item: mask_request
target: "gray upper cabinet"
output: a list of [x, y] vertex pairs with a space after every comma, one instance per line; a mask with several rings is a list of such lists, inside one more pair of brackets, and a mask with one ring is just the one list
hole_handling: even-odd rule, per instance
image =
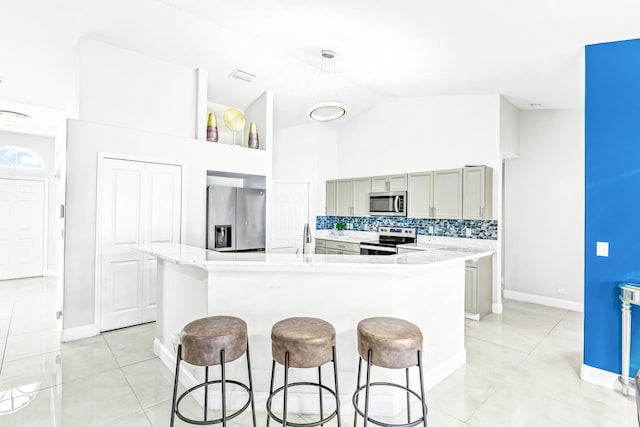
[[463, 175], [462, 168], [456, 169], [434, 171], [434, 211], [435, 209], [434, 217], [441, 219], [458, 219], [462, 218], [462, 197]]
[[353, 215], [353, 201], [352, 180], [350, 179], [337, 180], [337, 198], [336, 215], [341, 216], [348, 216]]
[[326, 181], [326, 215], [353, 216], [369, 216], [369, 192], [407, 191], [407, 217], [419, 218], [492, 220], [492, 168], [485, 166], [471, 166], [463, 168], [359, 178]]
[[492, 219], [492, 169], [486, 166], [474, 166], [463, 168], [463, 219], [484, 220]]
[[398, 174], [394, 175], [378, 176], [371, 178], [371, 192], [377, 192], [400, 191], [407, 191], [407, 174]]
[[325, 210], [325, 215], [332, 216], [336, 215], [337, 191], [337, 180], [330, 180], [326, 182]]
[[407, 189], [408, 193], [407, 208], [408, 208], [407, 215], [409, 217], [420, 218], [432, 218], [434, 213], [433, 204], [433, 171], [428, 172], [424, 172], [408, 174], [407, 182], [408, 181]]
[[356, 178], [352, 179], [353, 205], [353, 215], [360, 216], [369, 215], [369, 194], [371, 191], [371, 178], [368, 177], [364, 178]]

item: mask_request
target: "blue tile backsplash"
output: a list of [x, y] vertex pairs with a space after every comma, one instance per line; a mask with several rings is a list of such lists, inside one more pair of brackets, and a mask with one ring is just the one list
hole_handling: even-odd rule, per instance
[[[345, 229], [349, 229], [359, 231], [377, 231], [378, 227], [383, 226], [416, 228], [418, 235], [428, 235], [477, 239], [497, 240], [498, 226], [497, 220], [469, 220], [416, 218], [398, 217], [376, 216], [359, 217], [341, 216], [318, 216], [316, 219], [316, 230], [327, 230], [334, 229], [336, 223], [341, 221], [346, 224]], [[433, 227], [433, 232], [429, 234], [429, 227]], [[471, 235], [467, 236], [467, 230], [471, 230]]]

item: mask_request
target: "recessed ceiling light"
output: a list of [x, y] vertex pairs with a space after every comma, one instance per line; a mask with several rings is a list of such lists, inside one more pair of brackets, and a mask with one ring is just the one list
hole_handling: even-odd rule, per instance
[[247, 82], [251, 82], [255, 77], [256, 76], [252, 74], [236, 68], [231, 73], [228, 77], [232, 77]]
[[0, 123], [20, 126], [24, 126], [28, 124], [31, 116], [18, 112], [5, 110], [0, 110]]
[[538, 103], [531, 103], [529, 104], [532, 109], [541, 109], [543, 105]]

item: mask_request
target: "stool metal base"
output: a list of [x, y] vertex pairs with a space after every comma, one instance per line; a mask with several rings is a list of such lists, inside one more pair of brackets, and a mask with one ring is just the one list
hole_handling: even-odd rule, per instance
[[[256, 422], [251, 371], [248, 343], [246, 352], [249, 381], [249, 387], [241, 382], [234, 380], [227, 380], [225, 377], [225, 367], [224, 350], [220, 351], [221, 369], [221, 374], [222, 378], [218, 380], [209, 381], [209, 366], [205, 367], [205, 382], [192, 387], [183, 393], [178, 398], [177, 391], [179, 380], [179, 373], [182, 350], [182, 346], [179, 345], [177, 351], [172, 410], [170, 426], [173, 427], [174, 423], [174, 419], [176, 415], [183, 421], [191, 424], [200, 425], [204, 425], [221, 424], [226, 427], [226, 422], [236, 417], [242, 413], [251, 405], [253, 427], [256, 427]], [[195, 420], [187, 417], [180, 412], [179, 407], [181, 401], [186, 397], [199, 388], [204, 388], [204, 411], [203, 420]], [[229, 415], [226, 412], [226, 384], [234, 384], [239, 386], [247, 392], [248, 396], [246, 403], [237, 411]], [[212, 420], [207, 420], [208, 396], [208, 386], [221, 383], [222, 405], [222, 417]]]
[[[365, 385], [360, 386], [361, 374], [361, 369], [363, 360], [360, 356], [359, 361], [357, 380], [357, 386], [352, 398], [352, 402], [354, 407], [354, 421], [353, 426], [357, 427], [357, 419], [358, 415], [362, 416], [364, 420], [363, 426], [366, 427], [369, 422], [382, 427], [413, 427], [422, 424], [427, 427], [427, 408], [425, 400], [425, 396], [422, 367], [421, 358], [421, 353], [419, 350], [417, 356], [420, 381], [420, 394], [411, 389], [409, 383], [409, 368], [405, 368], [406, 386], [394, 383], [386, 382], [370, 382], [372, 351], [368, 351], [366, 378]], [[406, 391], [407, 395], [406, 401], [407, 407], [407, 423], [397, 424], [386, 423], [375, 419], [369, 416], [369, 404], [370, 388], [379, 386], [399, 388]], [[411, 422], [410, 399], [411, 394], [421, 402], [423, 416]], [[364, 390], [365, 392], [365, 407], [363, 412], [358, 405], [359, 395]]]
[[[285, 353], [284, 380], [284, 385], [274, 390], [274, 381], [276, 360], [273, 360], [272, 365], [270, 388], [270, 393], [266, 403], [267, 419], [267, 427], [269, 427], [269, 423], [271, 419], [279, 423], [284, 427], [288, 426], [293, 427], [309, 427], [322, 426], [337, 416], [337, 426], [341, 427], [340, 414], [340, 407], [335, 346], [332, 348], [333, 356], [335, 391], [322, 384], [321, 375], [321, 366], [318, 367], [318, 383], [308, 382], [304, 382], [288, 383], [289, 359], [289, 352]], [[295, 423], [287, 420], [287, 401], [289, 389], [298, 386], [313, 386], [317, 387], [319, 392], [320, 416], [320, 420], [307, 423]], [[322, 391], [327, 391], [335, 398], [336, 406], [335, 410], [325, 417], [323, 411], [323, 402]], [[272, 400], [279, 392], [283, 392], [283, 417], [279, 419], [272, 411]]]

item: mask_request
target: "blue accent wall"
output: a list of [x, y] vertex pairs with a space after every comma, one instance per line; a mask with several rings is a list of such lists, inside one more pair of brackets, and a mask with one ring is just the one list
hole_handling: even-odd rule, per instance
[[[584, 364], [615, 373], [621, 371], [621, 313], [616, 285], [620, 282], [640, 282], [640, 39], [586, 46], [585, 150], [585, 276]], [[640, 311], [634, 306], [632, 318], [632, 351], [630, 375], [634, 376], [640, 365]], [[609, 242], [609, 257], [596, 257], [596, 241]]]

